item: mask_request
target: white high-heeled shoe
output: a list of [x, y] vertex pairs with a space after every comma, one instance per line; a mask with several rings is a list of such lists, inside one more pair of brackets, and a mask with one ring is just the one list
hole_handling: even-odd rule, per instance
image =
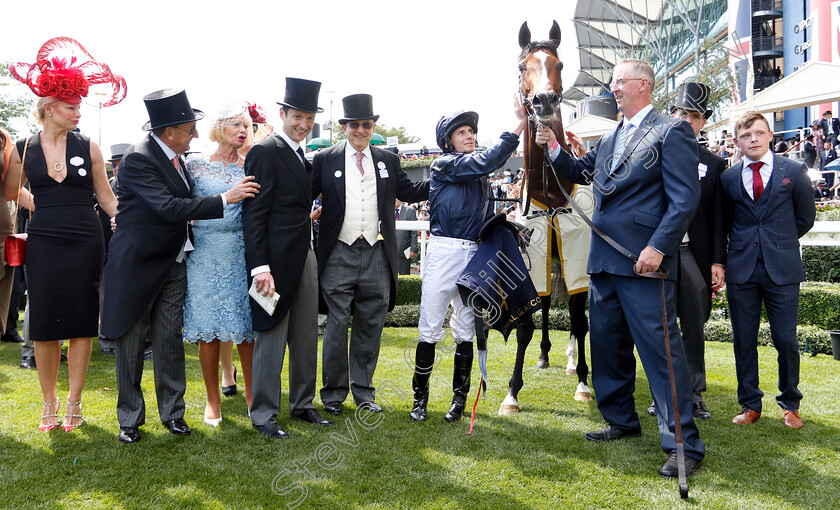
[[218, 427], [221, 422], [223, 421], [223, 420], [222, 416], [216, 419], [212, 419], [205, 417], [203, 421], [204, 421], [204, 423], [213, 427]]

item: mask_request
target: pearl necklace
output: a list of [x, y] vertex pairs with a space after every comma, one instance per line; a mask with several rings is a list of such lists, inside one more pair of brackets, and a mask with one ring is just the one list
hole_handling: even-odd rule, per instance
[[241, 155], [237, 153], [237, 159], [233, 162], [229, 162], [222, 158], [218, 151], [218, 149], [215, 153], [215, 154], [219, 159], [219, 160], [228, 165], [238, 165], [238, 164], [242, 157]]

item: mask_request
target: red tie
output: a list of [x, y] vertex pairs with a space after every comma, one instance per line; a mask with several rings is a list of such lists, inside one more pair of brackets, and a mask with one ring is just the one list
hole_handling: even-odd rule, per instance
[[179, 158], [176, 154], [176, 156], [172, 158], [172, 162], [176, 170], [180, 170], [179, 162]]
[[359, 170], [362, 176], [363, 176], [365, 172], [362, 163], [362, 159], [365, 155], [361, 152], [356, 152], [355, 156], [357, 160], [357, 167]]
[[753, 172], [753, 187], [754, 201], [758, 201], [764, 189], [762, 178], [760, 173], [760, 169], [764, 163], [760, 161], [749, 164], [749, 166]]

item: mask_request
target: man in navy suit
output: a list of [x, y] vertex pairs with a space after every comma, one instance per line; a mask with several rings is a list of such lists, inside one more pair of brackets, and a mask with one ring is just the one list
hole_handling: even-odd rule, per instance
[[840, 119], [834, 118], [831, 110], [828, 110], [823, 113], [823, 117], [819, 124], [824, 133], [824, 140], [830, 142], [833, 146], [838, 143], [838, 135], [840, 135]]
[[[674, 416], [664, 344], [663, 307], [667, 316], [669, 346], [673, 363], [686, 458], [686, 475], [694, 474], [704, 457], [705, 449], [693, 419], [692, 391], [674, 304], [677, 250], [696, 209], [700, 196], [697, 142], [690, 124], [653, 111], [650, 98], [655, 76], [651, 66], [644, 61], [627, 59], [614, 68], [611, 90], [625, 118], [614, 131], [603, 136], [592, 150], [579, 160], [557, 147], [550, 153], [555, 170], [562, 178], [583, 184], [593, 183], [594, 199], [593, 223], [629, 251], [640, 254], [635, 264], [593, 231], [587, 271], [591, 275], [590, 304], [593, 380], [599, 408], [608, 425], [605, 429], [586, 433], [586, 439], [593, 441], [608, 441], [641, 435], [641, 428], [633, 397], [636, 365], [633, 350], [635, 344], [649, 380], [657, 410], [662, 448], [670, 455], [659, 472], [662, 477], [678, 477]], [[551, 145], [554, 141], [550, 129], [538, 132], [537, 143]], [[667, 279], [659, 280], [639, 276], [644, 273], [667, 270]]]
[[799, 283], [805, 278], [797, 240], [810, 230], [815, 220], [813, 191], [805, 165], [773, 154], [768, 148], [773, 134], [766, 119], [758, 112], [747, 112], [736, 123], [735, 139], [743, 155], [741, 162], [726, 170], [721, 176], [729, 228], [729, 240], [726, 275], [733, 333], [739, 404], [743, 411], [732, 420], [737, 424], [751, 424], [760, 419], [763, 393], [759, 390], [757, 340], [762, 301], [767, 312], [773, 344], [778, 352], [780, 394], [775, 398], [783, 411], [784, 424], [797, 429], [804, 425], [798, 411], [802, 394], [798, 389], [800, 360], [796, 332], [799, 304]]

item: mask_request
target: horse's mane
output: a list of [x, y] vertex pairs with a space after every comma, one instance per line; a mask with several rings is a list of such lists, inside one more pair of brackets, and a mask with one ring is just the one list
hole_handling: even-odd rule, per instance
[[533, 41], [531, 42], [523, 48], [519, 58], [521, 60], [534, 50], [537, 49], [542, 49], [547, 50], [559, 59], [558, 48], [559, 44], [557, 42], [550, 40], [544, 41]]

